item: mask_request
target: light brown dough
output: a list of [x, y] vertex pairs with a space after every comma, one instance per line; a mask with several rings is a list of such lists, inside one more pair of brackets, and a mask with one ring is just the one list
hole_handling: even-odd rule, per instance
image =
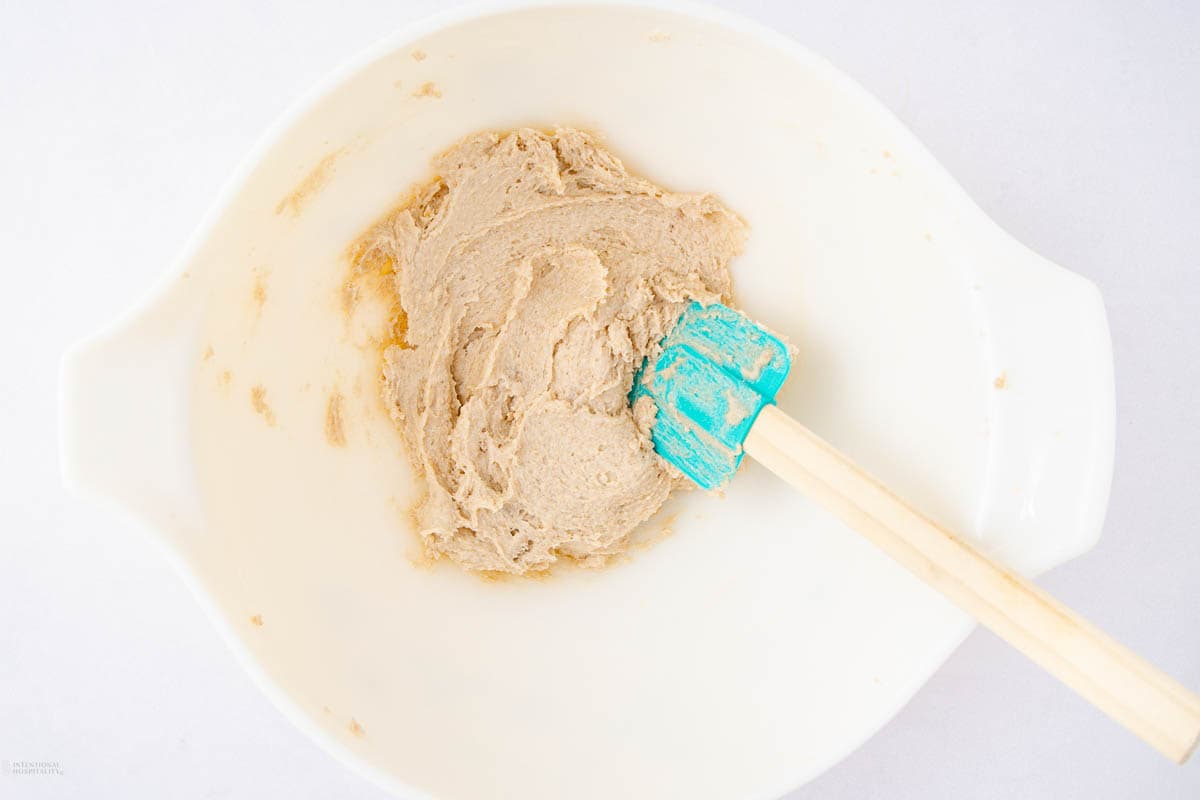
[[744, 224], [711, 195], [671, 193], [628, 173], [619, 160], [578, 130], [560, 129], [551, 134], [530, 130], [472, 135], [434, 161], [438, 179], [418, 191], [413, 201], [369, 233], [368, 248], [394, 262], [396, 291], [407, 320], [406, 343], [386, 350], [385, 396], [427, 490], [415, 514], [427, 547], [469, 569], [522, 573], [546, 568], [561, 557], [597, 562], [626, 548], [630, 532], [658, 509], [681, 478], [653, 452], [645, 409], [636, 418], [627, 401], [635, 369], [655, 350], [688, 301], [729, 301], [729, 263], [744, 241]]

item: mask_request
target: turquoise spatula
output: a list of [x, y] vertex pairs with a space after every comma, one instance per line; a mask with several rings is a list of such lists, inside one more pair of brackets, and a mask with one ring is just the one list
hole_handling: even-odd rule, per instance
[[1200, 698], [1093, 626], [1027, 580], [987, 558], [962, 539], [924, 517], [825, 442], [774, 406], [774, 398], [791, 369], [788, 348], [768, 331], [727, 307], [692, 303], [663, 342], [662, 354], [639, 372], [629, 399], [634, 403], [653, 401], [658, 410], [651, 433], [656, 451], [704, 489], [719, 489], [728, 483], [747, 454], [875, 543], [895, 560], [1169, 758], [1182, 764], [1195, 749], [1200, 735]]

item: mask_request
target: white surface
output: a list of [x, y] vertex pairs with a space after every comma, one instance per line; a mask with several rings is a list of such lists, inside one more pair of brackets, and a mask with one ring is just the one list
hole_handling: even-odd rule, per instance
[[[434, 4], [341, 5], [336, 10], [284, 7], [132, 8], [43, 10], [0, 25], [1, 213], [19, 224], [4, 227], [0, 260], [11, 283], [0, 302], [10, 374], [1, 391], [5, 439], [0, 612], [0, 760], [58, 760], [66, 775], [0, 779], [0, 796], [45, 796], [380, 797], [297, 734], [249, 684], [164, 561], [127, 522], [65, 497], [57, 487], [54, 441], [55, 362], [62, 346], [109, 319], [169, 261], [242, 153], [294, 95], [364, 43]], [[830, 9], [793, 9], [738, 4], [828, 57], [891, 105], [991, 215], [1028, 245], [1099, 282], [1108, 302], [1118, 366], [1118, 462], [1107, 535], [1096, 552], [1048, 577], [1045, 584], [1110, 631], [1193, 686], [1200, 682], [1200, 603], [1188, 592], [1200, 555], [1189, 521], [1196, 506], [1185, 480], [1200, 464], [1191, 394], [1198, 289], [1188, 256], [1197, 252], [1197, 67], [1198, 12], [1182, 4], [1142, 16], [1084, 6], [1000, 11], [925, 5], [900, 11], [849, 3]], [[901, 716], [867, 747], [795, 797], [1127, 797], [1194, 797], [1200, 787], [1196, 766], [1176, 771], [994, 641], [978, 633]], [[135, 237], [132, 219], [153, 221]]]
[[[569, 8], [537, 1], [519, 10], [452, 13], [391, 35], [287, 113], [207, 218], [152, 303], [70, 354], [63, 368], [63, 467], [72, 485], [120, 501], [164, 538], [239, 653], [299, 727], [408, 797], [416, 786], [443, 800], [775, 797], [835, 764], [891, 718], [969, 632], [968, 619], [809, 500], [759, 469], [748, 467], [722, 498], [678, 498], [672, 536], [619, 569], [556, 575], [552, 581], [485, 585], [453, 568], [414, 570], [403, 515], [417, 487], [376, 396], [378, 344], [362, 337], [387, 309], [360, 305], [348, 329], [341, 302], [345, 247], [406, 187], [427, 173], [432, 154], [475, 129], [574, 122], [601, 131], [623, 158], [666, 186], [709, 188], [744, 215], [753, 233], [736, 266], [739, 305], [797, 344], [797, 372], [779, 402], [923, 508], [1019, 567], [1048, 569], [1096, 543], [1109, 490], [1115, 424], [1110, 338], [1096, 287], [1019, 245], [986, 218], [892, 114], [824, 61], [768, 29], [714, 12], [672, 12], [621, 3]], [[347, 447], [329, 448], [321, 431], [327, 391], [342, 390]], [[281, 215], [278, 202], [335, 152], [327, 183]], [[265, 425], [246, 400], [252, 385], [263, 386], [278, 425]], [[441, 98], [412, 97], [412, 88], [436, 80]], [[347, 731], [353, 717], [368, 733]]]

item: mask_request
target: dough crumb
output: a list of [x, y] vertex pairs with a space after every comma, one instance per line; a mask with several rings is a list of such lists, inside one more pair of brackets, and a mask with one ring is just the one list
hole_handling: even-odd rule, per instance
[[724, 422], [727, 427], [732, 428], [736, 426], [744, 420], [750, 415], [750, 410], [740, 403], [740, 401], [730, 392], [727, 398], [727, 407]]
[[744, 223], [709, 193], [673, 193], [629, 173], [619, 159], [586, 133], [565, 127], [549, 133], [528, 129], [470, 136], [434, 160], [436, 179], [412, 192], [412, 200], [371, 229], [354, 248], [357, 264], [387, 264], [401, 315], [384, 363], [384, 397], [426, 491], [414, 514], [425, 548], [474, 571], [525, 575], [545, 570], [562, 559], [594, 567], [627, 550], [632, 530], [653, 515], [684, 478], [655, 453], [649, 434], [654, 408], [631, 409], [627, 400], [635, 371], [653, 354], [688, 302], [731, 302], [730, 260], [742, 250]]
[[993, 384], [994, 388], [998, 390], [1006, 389], [1008, 380], [1006, 371], [1003, 371], [994, 379]]
[[431, 97], [437, 99], [442, 98], [442, 92], [436, 83], [428, 80], [412, 93], [412, 96], [416, 98], [426, 98]]
[[285, 197], [280, 200], [275, 209], [277, 215], [287, 214], [293, 217], [299, 216], [308, 202], [322, 190], [332, 177], [336, 163], [344, 153], [341, 149], [325, 156], [318, 163]]
[[419, 62], [423, 61], [427, 58], [427, 54], [422, 50], [416, 49], [411, 52], [411, 58], [415, 61]]
[[267, 301], [267, 273], [263, 270], [254, 270], [254, 283], [252, 289], [252, 300], [255, 308], [256, 318], [261, 318], [264, 307]]
[[274, 411], [266, 402], [266, 389], [261, 385], [255, 385], [250, 390], [250, 400], [253, 410], [258, 414], [263, 417], [267, 424], [273, 427], [276, 423], [276, 417]]
[[660, 29], [653, 29], [648, 36], [649, 41], [656, 43], [661, 43], [669, 41], [672, 38], [670, 34]]
[[365, 730], [357, 720], [352, 717], [348, 725], [348, 729], [352, 735], [358, 738], [364, 738], [366, 733]]
[[261, 614], [256, 614], [249, 617], [249, 621], [255, 626], [262, 627], [264, 623]]
[[761, 376], [763, 371], [771, 362], [773, 355], [770, 350], [764, 350], [754, 362], [747, 367], [742, 369], [742, 375], [745, 380], [750, 381], [757, 381]]
[[327, 403], [324, 430], [326, 440], [332, 447], [344, 447], [346, 443], [343, 414], [343, 395], [335, 389], [330, 395]]
[[219, 385], [223, 387], [228, 387], [232, 381], [232, 374], [230, 370], [226, 369], [220, 374], [218, 381]]
[[205, 349], [202, 356], [202, 360], [206, 362], [212, 359], [215, 353], [214, 349], [212, 345], [208, 345]]

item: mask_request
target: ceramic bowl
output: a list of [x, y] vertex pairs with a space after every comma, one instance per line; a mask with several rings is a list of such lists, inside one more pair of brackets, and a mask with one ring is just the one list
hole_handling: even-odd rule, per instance
[[[635, 171], [673, 190], [712, 190], [750, 223], [749, 246], [733, 267], [738, 301], [749, 314], [791, 338], [799, 353], [779, 404], [932, 515], [1026, 573], [1043, 570], [1089, 549], [1101, 531], [1115, 435], [1111, 350], [1102, 304], [1094, 286], [1019, 245], [983, 215], [907, 130], [874, 99], [824, 61], [770, 30], [721, 12], [673, 3], [513, 3], [450, 13], [397, 32], [340, 70], [282, 120], [248, 158], [162, 283], [139, 309], [71, 351], [64, 360], [63, 463], [69, 484], [132, 511], [171, 556], [247, 668], [288, 717], [330, 751], [404, 798], [776, 798], [842, 758], [896, 713], [970, 630], [964, 615], [764, 470], [749, 464], [723, 497], [684, 492], [647, 529], [654, 542], [604, 570], [563, 570], [546, 580], [486, 582], [446, 564], [422, 565], [407, 512], [419, 489], [378, 397], [378, 358], [367, 326], [347, 322], [340, 300], [349, 243], [429, 172], [432, 155], [477, 130], [574, 124], [595, 131]], [[326, 426], [336, 396], [344, 444]]]

